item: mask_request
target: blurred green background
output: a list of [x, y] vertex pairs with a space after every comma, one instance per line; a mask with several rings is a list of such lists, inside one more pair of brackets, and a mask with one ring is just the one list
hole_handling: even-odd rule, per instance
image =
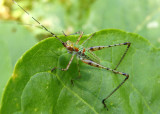
[[[104, 29], [110, 28], [121, 29], [125, 31], [130, 32], [136, 33], [140, 35], [149, 40], [155, 47], [160, 48], [160, 0], [98, 0], [17, 0], [18, 3], [25, 9], [34, 17], [38, 19], [39, 21], [53, 32], [57, 34], [62, 34], [62, 30], [67, 34], [73, 33], [78, 31], [82, 31], [86, 34], [92, 33], [99, 30]], [[47, 32], [39, 28], [39, 25], [35, 22], [26, 14], [15, 4], [10, 0], [1, 0], [0, 3], [0, 65], [0, 98], [2, 97], [2, 93], [7, 82], [9, 78], [12, 74], [16, 62], [26, 50], [30, 49], [31, 47], [41, 40], [50, 36]]]

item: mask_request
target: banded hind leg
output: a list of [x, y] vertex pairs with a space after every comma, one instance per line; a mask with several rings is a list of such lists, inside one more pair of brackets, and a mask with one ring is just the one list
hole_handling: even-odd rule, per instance
[[117, 71], [116, 70], [105, 67], [93, 61], [86, 59], [82, 59], [82, 63], [83, 62], [91, 66], [92, 66], [104, 69], [108, 70], [117, 74], [119, 74], [125, 76], [125, 79], [112, 91], [107, 97], [102, 100], [102, 102], [105, 108], [107, 108], [108, 111], [107, 105], [105, 103], [106, 100], [115, 92], [124, 84], [129, 77], [129, 74]]
[[120, 60], [114, 69], [115, 70], [116, 70], [124, 58], [131, 44], [130, 42], [124, 42], [126, 43], [121, 43], [112, 45], [104, 46], [97, 46], [88, 48], [88, 50], [93, 51], [101, 50], [102, 49], [112, 47], [118, 46], [127, 45], [127, 47], [125, 51]]

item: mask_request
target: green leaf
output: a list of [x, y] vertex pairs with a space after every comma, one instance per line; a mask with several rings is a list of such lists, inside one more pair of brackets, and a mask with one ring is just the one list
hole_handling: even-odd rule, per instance
[[[74, 87], [70, 81], [74, 78], [78, 76], [78, 69], [75, 57], [68, 71], [55, 70], [53, 73], [50, 72], [52, 68], [57, 67], [61, 68], [65, 68], [68, 63], [71, 56], [67, 52], [63, 46], [57, 39], [53, 38], [49, 38], [39, 43], [23, 55], [19, 60], [16, 65], [12, 76], [9, 81], [7, 86], [6, 86], [1, 108], [1, 113], [5, 114], [17, 112], [18, 113], [52, 113], [56, 114], [95, 113], [119, 113], [127, 114], [130, 113], [160, 113], [159, 107], [160, 105], [160, 100], [159, 96], [160, 90], [160, 76], [159, 65], [160, 53], [159, 49], [154, 48], [149, 42], [142, 37], [136, 34], [124, 32], [119, 30], [103, 30], [98, 32], [84, 45], [85, 47], [98, 46], [105, 46], [113, 44], [128, 42], [132, 43], [130, 48], [126, 56], [121, 64], [117, 70], [124, 72], [129, 74], [130, 76], [127, 82], [114, 94], [106, 101], [109, 111], [104, 108], [102, 103], [102, 99], [106, 97], [117, 85], [123, 81], [125, 77], [105, 70], [90, 66], [81, 62], [79, 66], [80, 68], [81, 78], [74, 81]], [[95, 54], [99, 56], [101, 60], [101, 64], [107, 67], [113, 68], [115, 67], [126, 48], [126, 46], [120, 46], [116, 47], [110, 48], [95, 52]], [[78, 36], [67, 36], [69, 37], [59, 36], [64, 41], [69, 40], [76, 42]], [[88, 36], [88, 35], [84, 35], [80, 42], [81, 44]]]
[[[46, 112], [51, 113], [55, 106], [60, 93], [60, 91], [62, 88], [62, 87], [56, 77], [56, 76], [49, 73], [42, 72], [42, 73], [35, 74], [29, 81], [25, 87], [22, 94], [22, 112], [24, 113], [28, 113], [37, 112], [35, 113]], [[39, 87], [39, 89], [37, 89], [37, 84]], [[34, 100], [33, 98], [34, 95]], [[40, 102], [41, 101], [43, 102]]]

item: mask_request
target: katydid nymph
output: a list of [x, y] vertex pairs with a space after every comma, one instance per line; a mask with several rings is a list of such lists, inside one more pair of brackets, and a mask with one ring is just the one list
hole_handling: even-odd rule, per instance
[[[95, 33], [94, 33], [89, 37], [81, 44], [79, 44], [79, 42], [83, 35], [83, 32], [77, 32], [74, 34], [80, 34], [80, 35], [77, 40], [76, 43], [70, 42], [72, 41], [63, 42], [57, 35], [50, 31], [36, 19], [33, 17], [23, 8], [16, 2], [14, 0], [12, 1], [16, 4], [27, 14], [35, 21], [46, 31], [48, 32], [59, 41], [70, 54], [72, 54], [71, 59], [69, 61], [68, 66], [67, 64], [66, 68], [59, 68], [57, 69], [61, 69], [63, 71], [67, 71], [69, 68], [71, 64], [74, 57], [77, 56], [82, 62], [91, 66], [107, 70], [112, 72], [116, 74], [119, 74], [125, 76], [125, 79], [111, 92], [108, 96], [103, 99], [102, 98], [102, 102], [104, 106], [108, 110], [107, 106], [105, 102], [108, 98], [120, 88], [126, 81], [129, 77], [129, 74], [121, 72], [120, 72], [116, 70], [124, 58], [131, 44], [130, 42], [127, 42], [116, 44], [105, 46], [95, 46], [87, 48], [83, 46], [85, 43], [93, 37]], [[109, 68], [104, 66], [100, 64], [99, 59], [93, 52], [94, 51], [101, 50], [105, 48], [108, 48], [118, 46], [123, 46], [121, 45], [126, 45], [127, 47], [125, 51], [120, 60], [114, 69]], [[57, 67], [53, 67], [55, 68], [51, 69], [51, 72], [56, 69], [58, 68]], [[62, 33], [66, 36], [69, 36], [64, 33]], [[74, 79], [72, 80], [71, 81], [72, 84]], [[73, 35], [72, 33], [71, 35]]]

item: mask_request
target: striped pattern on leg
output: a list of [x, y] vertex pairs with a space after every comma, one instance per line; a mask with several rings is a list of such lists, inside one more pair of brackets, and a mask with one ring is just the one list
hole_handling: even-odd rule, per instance
[[88, 50], [93, 51], [101, 50], [102, 49], [112, 47], [126, 45], [130, 45], [132, 43], [128, 42], [123, 43], [117, 44], [105, 46], [96, 46], [88, 48]]

